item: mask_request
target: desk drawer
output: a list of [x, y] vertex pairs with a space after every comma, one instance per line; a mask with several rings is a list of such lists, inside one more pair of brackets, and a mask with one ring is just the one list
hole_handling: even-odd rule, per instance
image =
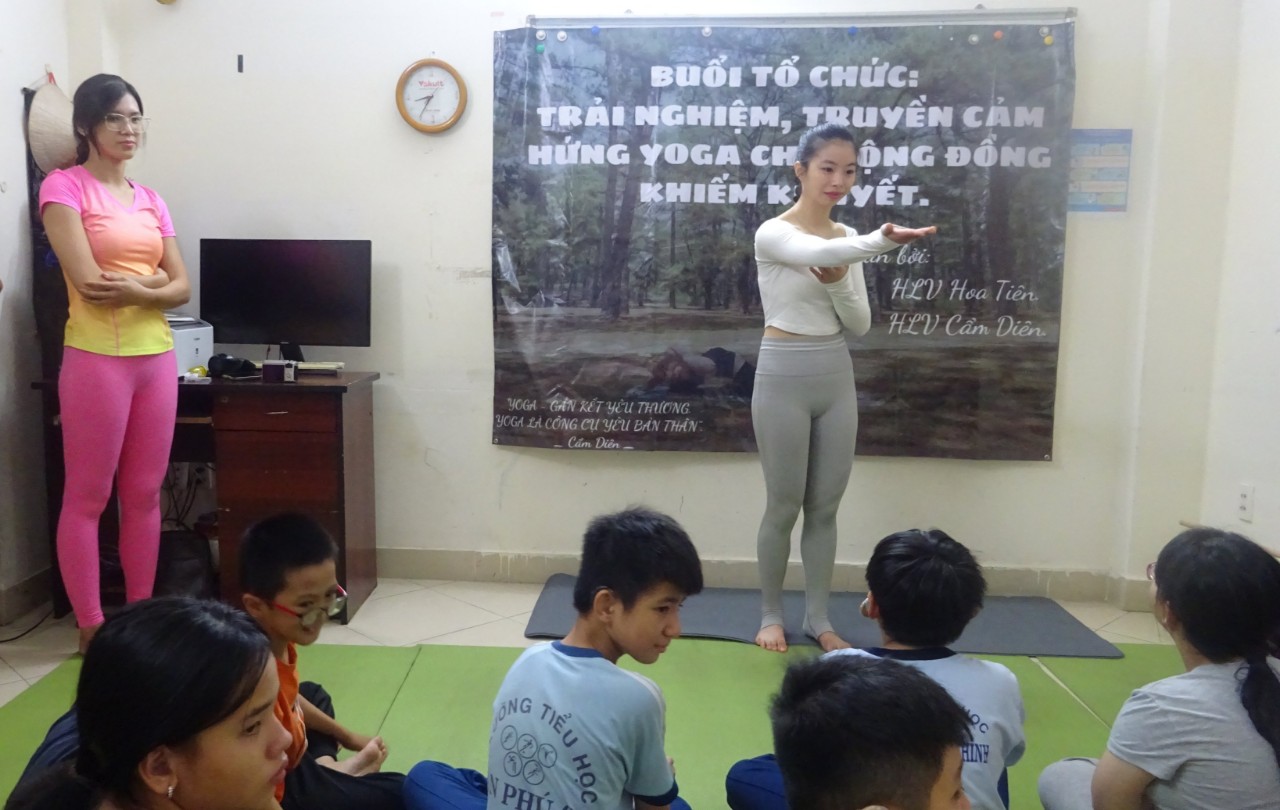
[[279, 505], [278, 512], [285, 507], [297, 509], [337, 510], [342, 508], [342, 474], [341, 449], [334, 435], [280, 431], [264, 432], [219, 430], [216, 434], [217, 482], [217, 498], [220, 506]]
[[232, 393], [218, 393], [214, 398], [213, 417], [214, 428], [219, 431], [272, 431], [336, 433], [340, 425], [340, 402], [336, 396], [325, 394], [307, 394], [296, 392], [276, 392], [266, 393], [240, 391]]

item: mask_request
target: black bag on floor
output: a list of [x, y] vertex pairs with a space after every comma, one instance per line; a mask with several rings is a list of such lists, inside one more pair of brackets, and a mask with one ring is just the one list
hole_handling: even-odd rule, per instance
[[154, 592], [155, 596], [170, 596], [181, 595], [209, 599], [216, 597], [217, 591], [213, 561], [209, 543], [203, 536], [193, 530], [162, 531]]

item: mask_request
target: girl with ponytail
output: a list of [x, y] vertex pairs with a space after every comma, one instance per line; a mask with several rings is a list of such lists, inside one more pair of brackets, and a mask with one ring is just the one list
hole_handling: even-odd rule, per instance
[[1173, 638], [1187, 672], [1137, 689], [1125, 704], [1112, 729], [1106, 752], [1095, 765], [1089, 760], [1067, 760], [1051, 766], [1040, 777], [1040, 796], [1046, 810], [1137, 810], [1144, 807], [1159, 810], [1271, 810], [1280, 805], [1280, 664], [1270, 653], [1280, 627], [1280, 563], [1262, 547], [1237, 534], [1211, 529], [1193, 529], [1174, 537], [1147, 571], [1155, 590], [1155, 617]]

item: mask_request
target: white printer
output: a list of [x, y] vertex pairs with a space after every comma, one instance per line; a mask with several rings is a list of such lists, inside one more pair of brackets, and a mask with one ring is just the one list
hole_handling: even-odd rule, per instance
[[165, 313], [173, 335], [178, 374], [182, 375], [192, 368], [198, 366], [207, 366], [209, 357], [213, 354], [214, 337], [212, 325], [197, 318], [179, 313]]

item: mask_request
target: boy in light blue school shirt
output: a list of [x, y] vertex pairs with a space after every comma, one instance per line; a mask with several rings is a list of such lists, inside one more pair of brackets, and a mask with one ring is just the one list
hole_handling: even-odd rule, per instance
[[593, 519], [587, 530], [573, 601], [579, 616], [565, 640], [530, 647], [512, 664], [494, 702], [487, 775], [434, 762], [423, 762], [413, 768], [405, 781], [404, 798], [408, 810], [557, 810], [587, 807], [621, 810], [689, 807], [679, 796], [673, 765], [664, 748], [665, 705], [660, 688], [649, 679], [615, 666], [623, 654], [645, 664], [654, 663], [680, 631], [679, 610], [685, 597], [700, 592], [703, 584], [699, 556], [684, 530], [670, 517], [640, 508]]
[[[862, 607], [862, 614], [880, 624], [882, 646], [863, 650], [835, 650], [823, 657], [860, 656], [894, 660], [919, 670], [941, 685], [967, 711], [971, 738], [961, 746], [964, 790], [974, 810], [1006, 810], [1009, 806], [1007, 768], [1020, 760], [1025, 751], [1025, 713], [1017, 679], [1005, 666], [959, 654], [948, 648], [982, 607], [986, 586], [983, 571], [968, 549], [939, 529], [901, 531], [879, 541], [867, 565], [868, 596]], [[726, 778], [727, 803], [732, 810], [788, 810], [780, 769], [771, 754], [735, 763]]]

